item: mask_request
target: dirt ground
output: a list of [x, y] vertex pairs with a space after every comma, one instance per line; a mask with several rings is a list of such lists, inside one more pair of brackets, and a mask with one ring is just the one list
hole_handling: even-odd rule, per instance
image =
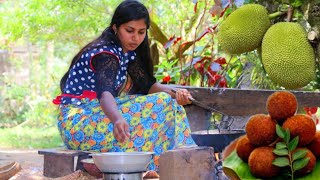
[[[17, 162], [21, 165], [21, 169], [17, 174], [10, 178], [10, 180], [58, 180], [56, 179], [63, 180], [70, 180], [70, 178], [69, 177], [63, 178], [46, 178], [43, 174], [43, 167], [44, 159], [43, 155], [39, 155], [37, 150], [15, 150], [5, 149], [7, 150], [0, 149], [0, 167], [3, 165], [9, 164], [11, 162]], [[91, 177], [89, 178], [79, 178], [82, 179], [92, 179], [92, 176], [90, 176], [85, 173], [86, 177]], [[72, 178], [78, 175], [80, 174], [76, 172], [72, 177], [71, 179], [79, 179], [77, 178]], [[158, 180], [160, 179], [156, 178], [152, 180]], [[82, 172], [79, 173], [82, 175]]]
[[48, 178], [44, 176], [43, 175], [43, 169], [44, 159], [43, 155], [39, 155], [37, 150], [1, 150], [0, 148], [0, 166], [9, 164], [11, 162], [18, 162], [21, 166], [21, 170], [16, 174], [8, 180], [79, 180], [77, 179], [86, 180], [90, 180], [95, 179], [95, 178], [82, 171], [77, 171], [74, 173], [63, 177], [57, 178]]
[[21, 166], [22, 169], [14, 176], [9, 180], [33, 180], [48, 179], [43, 176], [43, 156], [38, 154], [38, 150], [8, 150], [10, 149], [2, 150], [0, 148], [0, 166], [11, 162], [18, 162]]

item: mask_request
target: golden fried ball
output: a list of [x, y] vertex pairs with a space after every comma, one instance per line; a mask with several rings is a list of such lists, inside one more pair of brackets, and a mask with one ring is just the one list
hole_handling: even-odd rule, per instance
[[307, 150], [307, 153], [305, 157], [308, 157], [310, 159], [307, 165], [303, 168], [295, 172], [295, 175], [299, 176], [303, 176], [311, 172], [314, 168], [316, 164], [316, 157], [314, 155], [309, 149], [305, 148], [297, 148], [294, 152], [300, 149], [304, 149]]
[[288, 118], [294, 115], [296, 112], [298, 104], [295, 95], [288, 91], [280, 91], [272, 94], [268, 97], [266, 105], [267, 106], [267, 110], [272, 119], [276, 120], [279, 124], [281, 124]]
[[278, 157], [272, 152], [274, 149], [273, 147], [265, 146], [261, 146], [263, 147], [259, 147], [253, 150], [249, 157], [248, 162], [249, 167], [251, 172], [255, 177], [264, 178], [268, 178], [276, 176], [280, 173], [280, 168], [272, 164], [273, 160], [274, 160]]
[[308, 144], [314, 139], [316, 132], [316, 126], [314, 122], [311, 117], [303, 114], [298, 114], [289, 118], [283, 123], [282, 127], [285, 129], [289, 129], [290, 133], [290, 137], [293, 138], [297, 136], [299, 136], [299, 146], [303, 146]]
[[315, 156], [318, 159], [320, 159], [320, 131], [317, 131], [315, 137], [307, 147]]
[[263, 114], [257, 114], [250, 117], [246, 125], [246, 130], [247, 136], [250, 141], [253, 145], [258, 146], [268, 145], [275, 141], [277, 137], [276, 132], [276, 121], [272, 120], [270, 116]]
[[250, 156], [251, 152], [256, 148], [252, 143], [251, 144], [247, 136], [245, 135], [244, 135], [240, 137], [237, 143], [236, 148], [236, 152], [239, 157], [245, 162], [248, 162], [249, 154]]

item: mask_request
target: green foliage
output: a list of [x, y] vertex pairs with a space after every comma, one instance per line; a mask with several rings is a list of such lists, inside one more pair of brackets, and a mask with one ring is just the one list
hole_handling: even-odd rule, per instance
[[27, 94], [27, 88], [22, 86], [19, 86], [15, 84], [8, 84], [10, 85], [2, 86], [1, 89], [1, 95], [0, 100], [2, 108], [1, 107], [0, 114], [1, 123], [0, 121], [0, 127], [8, 127], [22, 123], [24, 121], [23, 114], [23, 113], [27, 111], [27, 104], [25, 104], [25, 102], [24, 98]]
[[[0, 6], [0, 36], [6, 40], [2, 46], [6, 45], [11, 46], [12, 43], [22, 42], [21, 44], [33, 43], [32, 45], [39, 50], [39, 56], [30, 55], [27, 59], [11, 57], [7, 62], [14, 71], [18, 72], [29, 72], [27, 77], [21, 79], [15, 79], [14, 76], [5, 75], [0, 79], [0, 83], [6, 85], [1, 88], [1, 97], [0, 102], [3, 108], [0, 111], [0, 127], [26, 126], [37, 127], [45, 127], [49, 125], [55, 124], [58, 111], [57, 107], [51, 102], [54, 97], [59, 94], [59, 81], [69, 64], [72, 57], [80, 47], [98, 35], [108, 24], [110, 17], [115, 7], [118, 3], [116, 0], [112, 1], [85, 0], [75, 1], [53, 0], [13, 0], [3, 2]], [[47, 47], [49, 44], [53, 45], [50, 53]]]
[[294, 7], [301, 7], [299, 6], [303, 5], [303, 0], [289, 0], [290, 5], [292, 5]]
[[64, 1], [65, 0], [13, 0], [11, 1], [5, 1], [0, 7], [0, 15], [1, 19], [0, 22], [7, 22], [0, 24], [1, 33], [6, 36], [9, 40], [14, 41], [23, 37], [29, 37], [29, 40], [33, 42], [54, 40], [58, 42], [66, 43], [71, 41], [78, 44], [82, 45], [94, 37], [108, 25], [109, 20], [114, 8], [119, 3], [114, 0], [111, 1], [107, 0], [102, 1], [94, 0]]
[[290, 132], [287, 128], [286, 130], [281, 127], [281, 126], [277, 124], [276, 127], [276, 132], [278, 136], [279, 137], [285, 141], [283, 142], [277, 142], [276, 147], [273, 151], [273, 153], [279, 156], [273, 161], [273, 165], [280, 167], [285, 167], [289, 166], [290, 168], [290, 175], [292, 180], [294, 179], [294, 172], [299, 170], [305, 167], [308, 163], [310, 159], [307, 157], [305, 157], [307, 153], [307, 150], [303, 149], [296, 149], [298, 145], [299, 140], [299, 136], [294, 137], [290, 142]]
[[[56, 123], [58, 108], [50, 102], [56, 95], [60, 94], [59, 83], [61, 77], [68, 67], [72, 58], [81, 47], [99, 35], [108, 26], [115, 7], [121, 2], [116, 0], [8, 0], [0, 3], [0, 48], [10, 50], [11, 46], [31, 43], [39, 51], [37, 55], [30, 53], [29, 57], [19, 58], [12, 56], [4, 61], [10, 65], [12, 73], [28, 72], [27, 77], [15, 79], [11, 74], [4, 73], [0, 80], [0, 101], [1, 105], [0, 112], [0, 128], [17, 126], [25, 128], [29, 127], [49, 127]], [[229, 7], [221, 17], [210, 13], [212, 7], [218, 7], [217, 0], [199, 1], [196, 8], [192, 0], [169, 0], [165, 1], [149, 0], [141, 0], [148, 8], [153, 22], [149, 31], [150, 43], [152, 47], [152, 55], [155, 59], [156, 77], [160, 82], [164, 76], [171, 75], [171, 83], [198, 86], [209, 86], [211, 76], [208, 75], [208, 69], [214, 61], [220, 58], [225, 58], [227, 64], [222, 64], [220, 68], [216, 73], [225, 78], [229, 87], [238, 88], [242, 86], [265, 89], [279, 89], [280, 87], [274, 85], [266, 75], [259, 58], [259, 54], [255, 51], [237, 56], [231, 56], [220, 50], [219, 43], [215, 37], [216, 31], [213, 27], [219, 24], [237, 7], [233, 4]], [[253, 0], [246, 0], [245, 3], [251, 3], [268, 4], [269, 11], [287, 8], [288, 2], [281, 1]], [[197, 59], [208, 58], [201, 63], [205, 69], [202, 73], [200, 68], [196, 68]], [[302, 13], [295, 10], [294, 20], [299, 22], [302, 18]], [[170, 37], [174, 37], [171, 45], [165, 48], [165, 44], [169, 41]], [[285, 17], [281, 16], [273, 22], [284, 20]], [[294, 5], [299, 7], [299, 0], [294, 0]], [[315, 86], [308, 86], [311, 91]], [[208, 28], [212, 31], [207, 32]]]
[[179, 80], [180, 74], [180, 68], [177, 66], [175, 66], [178, 61], [179, 60], [171, 61], [173, 62], [169, 62], [165, 60], [160, 64], [154, 66], [157, 68], [157, 72], [155, 73], [155, 77], [160, 80], [161, 79], [162, 79], [166, 76], [170, 75], [171, 81], [176, 82], [180, 81]]
[[[178, 58], [178, 62], [175, 66], [177, 70], [180, 69], [180, 73], [163, 71], [163, 68], [157, 69], [156, 75], [159, 82], [165, 76], [169, 76], [174, 80], [170, 83], [197, 86], [212, 86], [213, 77], [216, 75], [209, 71], [209, 67], [213, 64], [216, 59], [223, 58], [227, 55], [218, 51], [219, 47], [215, 35], [215, 30], [214, 30], [220, 19], [219, 14], [213, 15], [210, 9], [216, 6], [222, 8], [211, 1], [206, 2], [198, 1], [197, 6], [189, 1], [189, 2], [182, 1], [170, 4], [163, 3], [162, 5], [158, 6], [150, 5], [154, 8], [151, 14], [152, 19], [156, 22], [161, 17], [166, 16], [166, 12], [171, 10], [169, 9], [161, 9], [165, 6], [171, 6], [179, 10], [177, 13], [177, 18], [169, 19], [174, 21], [178, 20], [181, 21], [172, 26], [161, 28], [163, 24], [166, 24], [167, 18], [161, 18], [161, 20], [156, 27], [152, 28], [151, 33], [155, 37], [156, 43], [160, 43], [158, 50], [162, 53], [164, 53], [160, 58], [160, 63], [159, 67], [164, 66], [168, 62], [175, 62]], [[241, 61], [237, 61], [238, 57], [229, 57], [231, 59], [227, 65], [222, 65], [221, 69], [214, 72], [222, 76], [227, 81], [228, 87], [236, 87], [239, 75], [242, 71], [242, 66]], [[173, 27], [172, 31], [167, 34], [167, 30]], [[206, 57], [206, 61], [198, 61]], [[231, 13], [228, 9], [225, 14]]]
[[[16, 73], [4, 75], [0, 80], [0, 83], [5, 84], [1, 88], [1, 95], [0, 102], [3, 108], [0, 109], [0, 127], [12, 127], [18, 125], [22, 126], [41, 127], [45, 127], [53, 124], [56, 120], [58, 110], [56, 106], [51, 102], [54, 96], [60, 93], [58, 88], [59, 84], [60, 74], [65, 70], [60, 67], [60, 63], [53, 63], [54, 59], [50, 53], [52, 54], [44, 43], [39, 43], [38, 47], [41, 53], [37, 56], [31, 54], [26, 61], [25, 56], [11, 58], [9, 64], [11, 64], [11, 70]], [[22, 72], [28, 74], [28, 76], [21, 77], [18, 75]], [[56, 59], [57, 61], [62, 63], [60, 59]]]
[[[9, 2], [7, 0], [0, 8], [1, 20], [10, 22], [13, 26], [0, 25], [1, 32], [11, 41], [21, 38], [28, 37], [28, 41], [36, 42], [41, 41], [55, 41], [55, 46], [70, 44], [73, 48], [74, 55], [76, 50], [99, 34], [107, 26], [114, 8], [119, 2], [114, 0], [94, 1], [85, 0], [77, 1], [47, 0], [49, 1], [37, 0], [26, 0], [20, 1], [14, 0]], [[215, 5], [213, 1], [206, 3], [199, 1], [195, 12], [194, 13], [195, 5], [190, 1], [185, 0], [179, 1], [169, 1], [161, 2], [155, 1], [142, 1], [150, 10], [150, 14], [152, 19], [158, 28], [156, 33], [160, 33], [168, 40], [170, 36], [181, 37], [182, 40], [166, 49], [163, 46], [164, 41], [157, 38], [155, 34], [151, 33], [152, 44], [157, 43], [159, 44], [158, 48], [153, 49], [160, 52], [160, 63], [167, 61], [170, 62], [179, 59], [179, 62], [174, 66], [184, 72], [174, 74], [172, 79], [177, 81], [172, 82], [190, 85], [204, 86], [210, 77], [202, 74], [193, 68], [192, 58], [197, 57], [211, 56], [211, 61], [219, 57], [223, 57], [226, 55], [215, 50], [219, 48], [214, 35], [216, 33], [210, 33], [197, 41], [195, 40], [204, 33], [207, 28], [213, 27], [224, 18], [211, 15], [209, 9]], [[229, 87], [237, 87], [239, 75], [243, 66], [239, 60], [237, 64], [230, 64], [217, 74], [222, 74], [230, 85]], [[230, 8], [226, 10], [225, 16], [231, 13], [234, 8]], [[175, 12], [175, 18], [170, 18], [173, 9]], [[232, 74], [234, 66], [237, 70], [236, 75]], [[10, 21], [16, 17], [18, 21]], [[165, 74], [169, 74], [169, 72], [161, 72]], [[187, 43], [183, 47], [182, 43]], [[56, 51], [54, 53], [62, 53]], [[161, 78], [161, 75], [156, 77]]]

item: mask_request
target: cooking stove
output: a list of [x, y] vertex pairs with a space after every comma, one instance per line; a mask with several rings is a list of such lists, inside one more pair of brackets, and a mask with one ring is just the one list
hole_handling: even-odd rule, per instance
[[215, 153], [216, 162], [214, 167], [215, 175], [215, 179], [218, 180], [229, 180], [229, 178], [225, 175], [223, 171], [223, 167], [222, 154], [220, 153]]
[[127, 172], [123, 173], [121, 172], [117, 173], [113, 172], [112, 173], [104, 172], [103, 175], [103, 180], [143, 180], [143, 173], [145, 172], [141, 171], [143, 172]]

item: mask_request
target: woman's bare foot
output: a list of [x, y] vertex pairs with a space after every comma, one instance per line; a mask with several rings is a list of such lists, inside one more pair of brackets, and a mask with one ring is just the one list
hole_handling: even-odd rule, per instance
[[157, 172], [155, 171], [148, 171], [144, 174], [143, 179], [152, 179], [159, 178], [159, 176]]

